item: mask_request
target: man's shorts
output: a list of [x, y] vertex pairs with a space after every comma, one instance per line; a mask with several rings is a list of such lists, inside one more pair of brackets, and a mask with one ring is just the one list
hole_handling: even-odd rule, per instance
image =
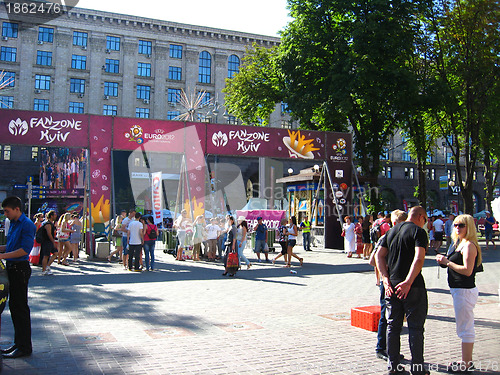
[[269, 252], [265, 250], [265, 246], [266, 242], [265, 240], [256, 240], [255, 243], [255, 247], [254, 252], [256, 253], [265, 252]]
[[50, 255], [58, 252], [57, 248], [55, 247], [51, 241], [46, 241], [41, 244], [40, 255], [40, 256], [43, 260], [43, 257], [50, 257]]
[[443, 241], [443, 232], [434, 232], [434, 240], [437, 241]]

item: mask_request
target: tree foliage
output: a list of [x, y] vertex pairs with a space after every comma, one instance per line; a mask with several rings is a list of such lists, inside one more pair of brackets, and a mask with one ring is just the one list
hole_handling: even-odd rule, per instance
[[[454, 157], [458, 180], [465, 203], [465, 212], [473, 213], [473, 181], [477, 163], [484, 148], [482, 134], [487, 134], [489, 129], [499, 132], [498, 122], [492, 122], [489, 115], [500, 98], [498, 86], [500, 55], [500, 4], [493, 0], [441, 0], [434, 3], [428, 26], [431, 31], [434, 43], [432, 57], [436, 73], [446, 90], [445, 99], [440, 110], [434, 111], [433, 115], [439, 127], [442, 136], [449, 140], [448, 135], [453, 135], [452, 142], [447, 141]], [[462, 162], [466, 172], [462, 174]]]
[[275, 109], [277, 103], [283, 100], [283, 87], [282, 78], [277, 62], [278, 51], [276, 47], [268, 49], [254, 44], [252, 48], [248, 48], [239, 72], [231, 79], [226, 80], [226, 88], [222, 91], [226, 94], [225, 99], [225, 104], [229, 112], [233, 115], [242, 120], [243, 124], [257, 124], [268, 125], [270, 115]]

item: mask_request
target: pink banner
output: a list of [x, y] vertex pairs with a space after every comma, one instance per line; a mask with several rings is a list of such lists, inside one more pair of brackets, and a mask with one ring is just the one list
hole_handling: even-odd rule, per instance
[[142, 119], [137, 118], [114, 118], [113, 133], [113, 149], [128, 150], [134, 150], [143, 146], [146, 151], [180, 153], [184, 152], [184, 123], [171, 121]]
[[257, 218], [262, 217], [264, 224], [270, 229], [277, 229], [279, 226], [282, 219], [286, 217], [286, 211], [282, 210], [237, 210], [235, 220], [236, 220], [241, 216], [243, 216], [247, 222], [249, 230], [252, 231], [255, 225], [258, 223]]
[[287, 158], [306, 159], [323, 159], [325, 154], [325, 134], [320, 132], [304, 130], [291, 130], [275, 128], [248, 126], [242, 126], [214, 124], [207, 126], [207, 153], [212, 154], [242, 156]]
[[57, 113], [33, 111], [27, 111], [9, 110], [0, 110], [0, 129], [3, 144], [22, 144], [46, 146], [80, 147], [88, 147], [88, 132], [89, 116], [67, 113]]
[[[187, 123], [185, 129], [185, 152], [187, 172], [187, 176], [189, 184], [189, 194], [191, 198], [191, 205], [193, 212], [194, 219], [199, 215], [203, 215], [205, 210], [205, 175], [207, 170], [204, 152], [205, 138], [206, 140], [205, 124], [195, 123]], [[188, 202], [184, 202], [186, 207]]]
[[111, 179], [111, 151], [112, 129], [112, 117], [106, 116], [96, 116], [92, 115], [90, 118], [91, 123], [90, 132], [90, 171], [91, 213], [94, 223], [108, 223], [110, 219]]

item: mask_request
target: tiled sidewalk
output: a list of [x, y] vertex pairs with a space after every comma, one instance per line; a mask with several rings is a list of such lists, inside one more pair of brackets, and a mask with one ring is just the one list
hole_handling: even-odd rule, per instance
[[[41, 276], [40, 268], [34, 267], [30, 288], [34, 352], [31, 357], [4, 361], [3, 374], [312, 374], [380, 374], [385, 372], [385, 363], [375, 358], [376, 333], [350, 326], [350, 308], [358, 306], [377, 305], [378, 291], [372, 269], [363, 260], [347, 259], [341, 252], [318, 250], [307, 254], [299, 248], [298, 252], [306, 259], [303, 267], [294, 267], [295, 275], [281, 265], [257, 263], [249, 270], [240, 271], [234, 279], [221, 276], [223, 271], [220, 263], [197, 262], [175, 262], [173, 257], [157, 250], [158, 271], [137, 273], [124, 271], [118, 263], [84, 260], [77, 265], [55, 267], [54, 277]], [[437, 279], [437, 268], [429, 255], [424, 270], [430, 304], [425, 337], [425, 358], [433, 373], [444, 373], [446, 363], [459, 358], [461, 344], [455, 333], [452, 302], [443, 271]], [[485, 271], [477, 279], [481, 295], [475, 310], [477, 341], [474, 352], [476, 365], [489, 371], [475, 373], [500, 373], [500, 312], [497, 283], [500, 279], [500, 251], [491, 251], [485, 255]], [[13, 332], [9, 313], [7, 308], [2, 317], [2, 331], [1, 344], [9, 345]], [[402, 337], [402, 353], [410, 359], [406, 332]]]

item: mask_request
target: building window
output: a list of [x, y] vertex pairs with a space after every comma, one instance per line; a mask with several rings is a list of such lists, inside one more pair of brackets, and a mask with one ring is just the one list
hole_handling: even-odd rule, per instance
[[33, 109], [36, 111], [49, 111], [49, 100], [45, 99], [36, 99], [35, 97], [34, 101], [34, 105]]
[[138, 49], [138, 53], [150, 56], [152, 52], [152, 43], [151, 41], [139, 40]]
[[15, 77], [16, 73], [15, 72], [5, 71], [4, 73], [3, 71], [3, 76], [0, 72], [0, 77], [1, 77], [0, 81], [0, 85], [1, 85], [4, 87], [15, 87]]
[[391, 179], [392, 177], [392, 167], [390, 166], [385, 166], [383, 169], [382, 173], [385, 178]]
[[426, 176], [428, 180], [435, 180], [435, 169], [427, 169], [426, 172]]
[[285, 129], [291, 129], [292, 127], [292, 125], [290, 121], [286, 120], [281, 120], [281, 127]]
[[38, 35], [38, 41], [41, 42], [53, 43], [54, 29], [40, 26], [39, 28]]
[[427, 154], [426, 163], [432, 163], [433, 161], [433, 157], [431, 153], [430, 152]]
[[84, 112], [84, 103], [78, 102], [69, 102], [69, 113], [74, 113], [83, 114]]
[[387, 147], [384, 147], [382, 150], [380, 157], [380, 160], [389, 160], [389, 151]]
[[115, 105], [103, 105], [103, 115], [107, 115], [116, 116], [117, 114], [117, 106]]
[[70, 92], [73, 93], [77, 93], [84, 94], [85, 92], [85, 80], [83, 79], [71, 78], [70, 81]]
[[448, 164], [452, 164], [454, 163], [453, 154], [452, 152], [447, 152], [446, 157], [446, 163]]
[[405, 149], [402, 152], [402, 160], [408, 162], [412, 161], [411, 160], [411, 158], [410, 151], [409, 151]]
[[17, 48], [12, 47], [8, 47], [2, 46], [0, 50], [0, 60], [3, 61], [16, 62]]
[[4, 146], [3, 155], [3, 159], [6, 160], [10, 160], [11, 158], [11, 147], [10, 145], [6, 145]]
[[170, 47], [170, 58], [173, 58], [182, 59], [182, 55], [183, 47], [184, 46], [180, 45], [171, 44]]
[[180, 101], [181, 90], [179, 89], [173, 89], [169, 88], [168, 91], [168, 102], [171, 103], [179, 103]]
[[71, 68], [75, 69], [84, 70], [86, 69], [86, 59], [87, 57], [83, 55], [72, 55], [72, 57]]
[[137, 99], [141, 99], [150, 100], [151, 87], [149, 86], [141, 85], [137, 85]]
[[107, 36], [106, 39], [106, 49], [108, 50], [119, 51], [120, 49], [120, 37], [111, 36]]
[[46, 51], [37, 51], [37, 57], [36, 64], [41, 65], [47, 66], [51, 66], [52, 64], [52, 52]]
[[4, 22], [2, 24], [2, 37], [18, 38], [18, 23]]
[[14, 104], [14, 97], [12, 96], [0, 96], [0, 108], [12, 108]]
[[50, 90], [50, 85], [51, 77], [47, 75], [37, 75], [39, 74], [35, 75], [35, 89], [44, 90]]
[[86, 47], [87, 45], [88, 38], [88, 34], [85, 32], [74, 31], [73, 34], [73, 45], [77, 46]]
[[115, 59], [106, 59], [106, 62], [104, 68], [105, 68], [105, 72], [110, 73], [119, 73], [119, 67], [120, 61]]
[[210, 53], [206, 51], [202, 51], [199, 56], [199, 82], [202, 83], [211, 83], [211, 57]]
[[237, 118], [235, 116], [229, 115], [227, 119], [227, 124], [230, 124], [237, 125]]
[[118, 95], [118, 83], [116, 82], [104, 82], [104, 95], [107, 96], [117, 97]]
[[39, 150], [40, 149], [36, 146], [32, 146], [34, 147], [31, 147], [31, 160], [34, 162], [38, 162]]
[[477, 173], [475, 170], [473, 173], [473, 181], [477, 181]]
[[228, 59], [228, 78], [232, 79], [234, 75], [239, 72], [239, 69], [240, 61], [239, 57], [235, 55], [231, 55]]
[[202, 96], [201, 104], [202, 106], [206, 106], [210, 104], [211, 103], [212, 95], [210, 92], [203, 92], [199, 91], [198, 94], [198, 96], [204, 95]]
[[143, 76], [150, 77], [151, 75], [151, 64], [149, 63], [143, 63], [139, 62], [138, 64], [137, 75], [139, 76]]
[[150, 109], [148, 108], [136, 108], [136, 118], [149, 118]]
[[170, 80], [182, 80], [182, 68], [180, 67], [169, 66], [169, 70], [168, 77]]
[[178, 116], [180, 115], [180, 111], [168, 111], [167, 114], [167, 120], [173, 120]]
[[414, 179], [414, 169], [413, 167], [407, 168], [409, 167], [405, 167], [405, 173], [404, 175], [405, 179]]

